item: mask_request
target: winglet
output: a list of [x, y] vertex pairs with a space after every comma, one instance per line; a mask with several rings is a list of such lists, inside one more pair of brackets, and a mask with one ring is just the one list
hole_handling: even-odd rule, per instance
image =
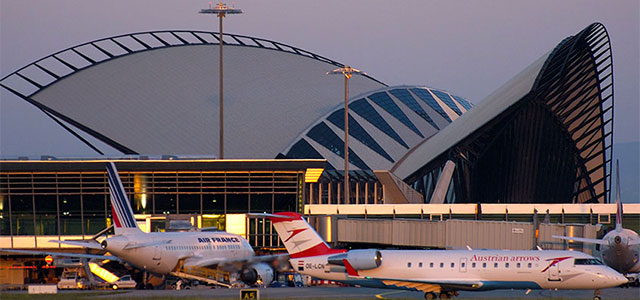
[[347, 274], [352, 277], [359, 277], [359, 275], [357, 272], [349, 262], [347, 259], [343, 259], [343, 262], [345, 267], [347, 271]]

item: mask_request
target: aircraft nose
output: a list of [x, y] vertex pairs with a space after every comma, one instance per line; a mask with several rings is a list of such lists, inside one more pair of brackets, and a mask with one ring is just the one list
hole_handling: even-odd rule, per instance
[[616, 286], [617, 286], [628, 283], [629, 282], [627, 278], [621, 274], [616, 272], [614, 279]]

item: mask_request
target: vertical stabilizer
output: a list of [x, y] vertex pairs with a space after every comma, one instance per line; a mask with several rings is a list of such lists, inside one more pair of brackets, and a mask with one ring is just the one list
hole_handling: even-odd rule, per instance
[[619, 166], [619, 162], [620, 161], [616, 160], [616, 208], [617, 206], [616, 215], [616, 225], [615, 230], [620, 233], [623, 229], [622, 225], [623, 211], [623, 207], [622, 202], [620, 198], [620, 185]]
[[142, 233], [137, 224], [127, 195], [124, 189], [116, 168], [114, 162], [109, 162], [107, 165], [107, 174], [109, 185], [110, 195], [110, 199], [112, 207], [112, 212], [114, 227], [115, 235], [124, 235], [138, 233]]
[[266, 216], [271, 220], [273, 225], [284, 244], [291, 258], [296, 258], [314, 256], [336, 253], [340, 253], [345, 251], [331, 249], [312, 227], [307, 223], [301, 215], [293, 212], [284, 212]]

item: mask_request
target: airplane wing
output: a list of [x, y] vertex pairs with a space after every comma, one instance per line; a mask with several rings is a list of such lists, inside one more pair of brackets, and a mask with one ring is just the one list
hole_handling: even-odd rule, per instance
[[77, 246], [93, 249], [103, 250], [102, 249], [101, 244], [94, 240], [49, 240], [49, 242], [52, 242], [62, 244]]
[[185, 261], [185, 265], [197, 267], [206, 267], [217, 266], [234, 265], [240, 268], [243, 266], [248, 265], [255, 263], [262, 262], [266, 262], [283, 261], [289, 258], [289, 254], [280, 254], [278, 255], [250, 256], [230, 259], [231, 258], [209, 257], [193, 257]]
[[439, 280], [423, 280], [417, 279], [395, 278], [385, 278], [367, 277], [367, 279], [373, 279], [381, 281], [385, 285], [405, 288], [409, 289], [413, 289], [427, 293], [428, 292], [440, 292], [443, 290], [479, 290], [483, 288], [483, 281], [465, 280], [449, 280], [445, 279]]
[[586, 243], [595, 244], [605, 245], [609, 245], [609, 243], [607, 240], [599, 239], [594, 239], [582, 238], [574, 237], [560, 236], [554, 235], [551, 237], [558, 239], [566, 240], [570, 241]]
[[21, 254], [38, 255], [50, 255], [54, 257], [72, 257], [94, 259], [122, 261], [118, 257], [109, 255], [100, 255], [77, 253], [64, 252], [44, 251], [18, 250], [14, 249], [4, 249], [0, 248], [0, 252], [13, 253]]
[[123, 249], [126, 250], [139, 248], [144, 247], [151, 247], [155, 246], [168, 244], [171, 243], [171, 240], [163, 240], [159, 241], [155, 241], [144, 243], [131, 243], [126, 245]]

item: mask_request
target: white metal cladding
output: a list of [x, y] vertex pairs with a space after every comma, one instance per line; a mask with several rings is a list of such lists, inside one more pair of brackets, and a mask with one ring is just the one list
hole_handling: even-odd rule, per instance
[[[467, 109], [453, 95], [443, 91], [421, 86], [406, 86], [405, 85], [379, 88], [350, 97], [349, 102], [349, 114], [358, 124], [349, 123], [350, 135], [349, 143], [350, 151], [363, 161], [368, 168], [374, 170], [389, 169], [400, 159], [414, 148], [433, 136], [460, 116], [446, 102], [453, 104], [461, 113], [466, 113]], [[344, 104], [339, 104], [309, 126], [296, 137], [281, 153], [293, 158], [307, 157], [295, 151], [295, 145], [301, 141], [307, 142], [320, 156], [327, 159], [329, 164], [339, 170], [343, 165], [343, 157], [341, 153], [344, 145], [336, 147], [340, 154], [331, 151], [331, 147], [310, 136], [309, 132], [318, 126], [326, 127], [338, 138], [340, 143], [344, 143], [343, 114]], [[385, 156], [379, 151], [362, 142], [354, 129], [356, 125], [362, 127], [391, 159]], [[354, 105], [363, 100], [381, 117], [381, 121], [354, 109]], [[384, 106], [371, 98], [382, 93], [395, 107]], [[424, 91], [433, 98], [432, 104], [417, 95], [415, 91]], [[331, 120], [331, 116], [342, 111], [340, 125], [334, 124]], [[402, 91], [411, 102], [401, 100], [398, 91]], [[396, 109], [402, 112], [402, 120], [392, 113]], [[358, 169], [362, 167], [354, 163], [352, 156], [350, 168]], [[441, 92], [439, 97], [433, 91]], [[385, 126], [392, 131], [384, 130]], [[450, 120], [446, 119], [442, 114], [446, 115]], [[421, 114], [426, 114], [428, 120]], [[439, 99], [447, 96], [446, 100]], [[440, 109], [442, 113], [435, 110]]]
[[533, 224], [528, 222], [481, 221], [459, 220], [455, 220], [451, 219], [446, 221], [446, 245], [452, 247], [465, 247], [468, 245], [474, 248], [499, 249], [533, 249], [535, 246], [533, 242], [533, 238], [535, 230]]
[[[218, 154], [218, 46], [214, 44], [196, 44], [184, 46], [160, 48], [121, 56], [76, 72], [42, 89], [31, 98], [91, 129], [138, 153], [145, 154]], [[225, 150], [227, 158], [273, 158], [311, 121], [326, 113], [340, 101], [343, 90], [343, 81], [324, 74], [336, 66], [332, 63], [301, 55], [272, 49], [235, 45], [225, 45], [225, 108]], [[380, 88], [382, 84], [368, 77], [356, 76], [350, 82], [351, 92], [357, 93]]]
[[423, 166], [425, 162], [429, 162], [472, 133], [486, 123], [516, 103], [523, 97], [530, 92], [539, 73], [551, 52], [549, 52], [541, 57], [476, 105], [468, 112], [427, 141], [414, 149], [396, 163], [391, 170], [400, 178], [405, 178], [413, 173]]

